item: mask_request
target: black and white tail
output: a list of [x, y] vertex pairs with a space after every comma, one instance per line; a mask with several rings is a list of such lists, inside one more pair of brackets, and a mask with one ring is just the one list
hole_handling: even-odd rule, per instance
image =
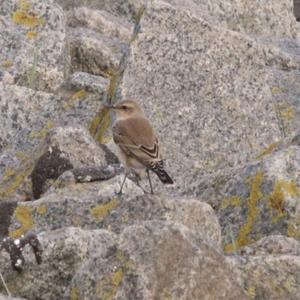
[[155, 162], [151, 162], [150, 167], [150, 168], [159, 178], [164, 184], [173, 184], [173, 181], [164, 169], [163, 163], [162, 159], [161, 161]]

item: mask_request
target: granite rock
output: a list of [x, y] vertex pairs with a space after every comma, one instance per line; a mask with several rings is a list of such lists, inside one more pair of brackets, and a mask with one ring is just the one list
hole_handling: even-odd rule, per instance
[[[191, 195], [209, 203], [216, 210], [222, 229], [222, 234], [225, 250], [230, 251], [234, 251], [257, 240], [270, 235], [275, 235], [279, 234], [299, 239], [299, 228], [300, 213], [299, 204], [300, 194], [299, 161], [300, 149], [298, 145], [291, 145], [280, 149], [280, 144], [272, 144], [257, 156], [257, 160], [253, 162], [240, 167], [221, 171], [211, 176], [200, 178], [191, 177], [189, 182], [194, 182], [189, 190]], [[278, 151], [275, 147], [279, 147]]]
[[0, 49], [1, 53], [0, 74], [9, 74], [11, 78], [10, 83], [29, 87], [37, 90], [52, 91], [57, 89], [63, 82], [66, 74], [68, 73], [70, 57], [67, 49], [66, 22], [63, 10], [58, 6], [54, 0], [47, 0], [40, 1], [36, 0], [24, 1], [11, 0], [7, 1], [2, 1], [0, 13], [1, 18], [0, 27]]

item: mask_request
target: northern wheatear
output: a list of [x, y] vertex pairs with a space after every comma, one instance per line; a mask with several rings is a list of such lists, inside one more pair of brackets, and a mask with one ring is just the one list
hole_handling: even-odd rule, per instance
[[116, 120], [112, 128], [114, 142], [115, 142], [119, 149], [118, 157], [125, 168], [125, 176], [120, 189], [119, 193], [122, 193], [123, 186], [127, 177], [128, 173], [133, 171], [135, 175], [139, 175], [139, 171], [146, 170], [152, 195], [153, 191], [149, 170], [153, 171], [164, 184], [173, 184], [173, 181], [164, 169], [163, 161], [160, 153], [159, 144], [152, 127], [138, 103], [132, 100], [123, 100], [114, 105], [106, 105], [106, 107], [116, 112]]

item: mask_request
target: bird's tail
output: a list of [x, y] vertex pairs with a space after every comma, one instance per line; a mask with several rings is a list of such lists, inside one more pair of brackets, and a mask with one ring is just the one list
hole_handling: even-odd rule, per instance
[[164, 184], [173, 184], [173, 181], [166, 171], [164, 169], [163, 162], [162, 160], [155, 163], [151, 164], [151, 168], [150, 168], [159, 178]]

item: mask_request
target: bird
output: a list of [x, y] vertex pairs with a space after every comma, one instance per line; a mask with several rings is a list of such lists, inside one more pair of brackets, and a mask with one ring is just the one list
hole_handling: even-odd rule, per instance
[[[116, 114], [116, 119], [112, 127], [113, 139], [118, 148], [117, 156], [125, 169], [125, 176], [121, 185], [120, 191], [117, 193], [122, 194], [122, 189], [128, 175], [133, 172], [140, 179], [140, 172], [146, 169], [146, 171], [152, 195], [153, 193], [153, 189], [149, 171], [154, 172], [163, 184], [173, 184], [173, 181], [164, 168], [164, 163], [161, 155], [160, 146], [151, 123], [147, 118], [138, 102], [134, 100], [122, 100], [114, 105], [106, 104], [105, 107], [110, 110], [114, 111]], [[139, 186], [139, 179], [137, 179], [137, 185]]]

